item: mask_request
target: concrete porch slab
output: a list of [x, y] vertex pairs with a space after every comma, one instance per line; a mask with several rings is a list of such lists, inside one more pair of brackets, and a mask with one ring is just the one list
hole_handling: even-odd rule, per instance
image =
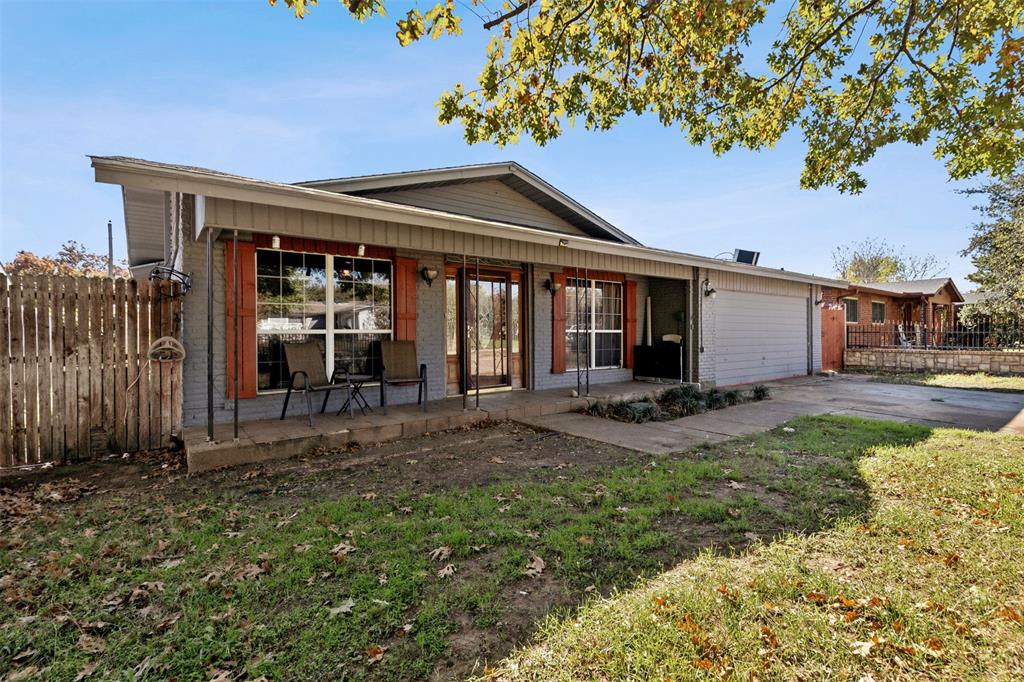
[[351, 443], [369, 444], [467, 426], [487, 420], [521, 419], [569, 413], [586, 406], [592, 400], [634, 400], [664, 391], [666, 386], [641, 382], [617, 382], [592, 387], [590, 398], [574, 397], [570, 389], [556, 389], [540, 391], [514, 391], [480, 394], [480, 409], [476, 409], [476, 395], [468, 396], [464, 410], [462, 397], [429, 402], [425, 412], [417, 405], [391, 406], [387, 415], [379, 410], [351, 418], [346, 415], [316, 414], [312, 429], [301, 410], [284, 420], [270, 418], [240, 423], [239, 439], [235, 442], [231, 424], [216, 424], [212, 441], [208, 440], [206, 426], [186, 427], [183, 436], [189, 473], [194, 473], [241, 464], [299, 455], [321, 447], [341, 447]]

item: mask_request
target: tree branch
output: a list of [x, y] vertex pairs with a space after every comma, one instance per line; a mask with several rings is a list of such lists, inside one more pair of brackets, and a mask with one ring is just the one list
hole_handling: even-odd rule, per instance
[[537, 0], [526, 0], [526, 1], [510, 10], [504, 14], [490, 21], [484, 23], [483, 27], [486, 31], [498, 25], [499, 25], [505, 21], [518, 15], [530, 8]]

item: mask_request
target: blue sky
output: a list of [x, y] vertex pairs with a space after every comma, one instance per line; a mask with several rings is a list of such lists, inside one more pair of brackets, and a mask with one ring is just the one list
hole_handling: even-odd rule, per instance
[[487, 145], [466, 146], [459, 126], [438, 126], [433, 105], [439, 93], [457, 81], [472, 82], [481, 62], [485, 37], [473, 29], [462, 37], [398, 48], [391, 18], [357, 25], [331, 0], [302, 22], [260, 0], [208, 2], [0, 2], [0, 260], [9, 260], [20, 248], [48, 254], [69, 238], [105, 250], [107, 219], [114, 220], [116, 252], [125, 253], [120, 188], [95, 183], [85, 154], [119, 154], [208, 167], [272, 180], [291, 181], [512, 159], [518, 161], [646, 244], [710, 256], [738, 247], [763, 251], [761, 265], [831, 275], [831, 253], [835, 245], [871, 236], [882, 237], [912, 253], [934, 253], [949, 263], [948, 273], [966, 290], [970, 263], [958, 256], [968, 239], [974, 215], [970, 199], [953, 191], [970, 183], [951, 183], [928, 147], [894, 146], [882, 151], [865, 171], [870, 187], [860, 196], [798, 189], [803, 147], [795, 134], [772, 151], [734, 151], [721, 158], [686, 143], [679, 131], [664, 128], [651, 118], [628, 118], [612, 132], [594, 133], [577, 127], [543, 149], [527, 141], [502, 149]]

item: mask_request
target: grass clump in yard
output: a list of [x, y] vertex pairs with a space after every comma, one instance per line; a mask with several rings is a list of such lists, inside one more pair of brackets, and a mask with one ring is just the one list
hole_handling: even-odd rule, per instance
[[[334, 456], [261, 465], [190, 478], [168, 477], [156, 466], [122, 488], [114, 484], [115, 465], [96, 465], [96, 473], [0, 491], [0, 676], [67, 680], [89, 671], [98, 679], [404, 679], [464, 677], [526, 642], [545, 613], [567, 613], [599, 595], [630, 587], [706, 550], [728, 554], [760, 539], [863, 521], [869, 502], [857, 461], [874, 445], [914, 442], [928, 436], [923, 427], [850, 418], [801, 418], [767, 433], [702, 447], [681, 455], [654, 458], [580, 439], [502, 424], [467, 432], [449, 432]], [[802, 590], [823, 589], [805, 575]], [[937, 550], [972, 558], [968, 549]], [[987, 502], [995, 520], [1006, 512]], [[745, 585], [730, 578], [729, 590]]]
[[999, 375], [982, 372], [972, 373], [953, 373], [899, 372], [901, 373], [877, 373], [872, 375], [872, 381], [885, 383], [908, 384], [938, 387], [983, 390], [1003, 392], [1024, 392], [1024, 376], [1016, 375]]
[[707, 552], [635, 587], [586, 605], [572, 617], [547, 619], [535, 642], [489, 671], [494, 679], [517, 680], [662, 679], [786, 679], [911, 680], [1022, 679], [1024, 668], [1024, 436], [939, 429], [910, 444], [879, 445], [867, 452], [858, 469], [870, 496], [870, 513], [864, 518], [848, 517], [816, 533], [791, 535], [729, 558]]
[[587, 414], [629, 423], [644, 423], [654, 421], [667, 421], [715, 410], [748, 402], [766, 400], [770, 397], [770, 391], [765, 385], [757, 385], [747, 392], [735, 389], [723, 391], [713, 388], [703, 392], [691, 384], [671, 388], [654, 397], [648, 397], [638, 401], [597, 401], [590, 404], [582, 410]]

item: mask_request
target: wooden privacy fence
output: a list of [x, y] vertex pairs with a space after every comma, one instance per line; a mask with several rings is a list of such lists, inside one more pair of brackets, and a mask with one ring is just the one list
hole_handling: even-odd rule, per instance
[[181, 433], [181, 362], [149, 360], [150, 344], [163, 335], [181, 339], [181, 297], [174, 283], [60, 276], [0, 276], [0, 422], [0, 469], [49, 462], [74, 461], [109, 452], [132, 452], [168, 446], [172, 435]]

